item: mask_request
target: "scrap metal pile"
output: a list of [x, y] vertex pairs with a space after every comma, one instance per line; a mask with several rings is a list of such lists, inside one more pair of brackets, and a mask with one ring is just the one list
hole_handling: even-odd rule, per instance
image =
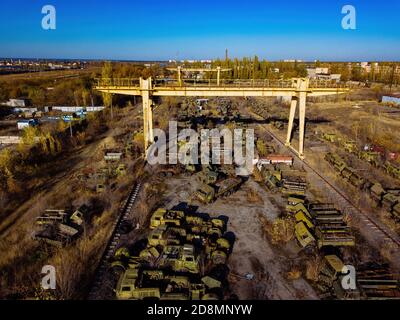
[[35, 232], [33, 236], [35, 240], [58, 247], [63, 247], [75, 241], [83, 231], [84, 224], [89, 220], [90, 209], [85, 204], [70, 214], [64, 210], [53, 210], [49, 209], [36, 219], [36, 223], [39, 227], [39, 230]]

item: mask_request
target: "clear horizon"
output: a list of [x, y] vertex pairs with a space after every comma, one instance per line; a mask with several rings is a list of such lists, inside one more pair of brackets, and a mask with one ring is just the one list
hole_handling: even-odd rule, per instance
[[[397, 15], [400, 8], [400, 2], [393, 0], [383, 2], [362, 0], [355, 0], [350, 3], [334, 0], [327, 2], [312, 0], [303, 5], [297, 2], [278, 3], [258, 0], [247, 3], [236, 1], [205, 1], [188, 3], [178, 0], [166, 2], [157, 0], [150, 3], [123, 0], [99, 3], [93, 0], [82, 2], [57, 0], [49, 2], [22, 0], [4, 0], [0, 17], [0, 56], [11, 58], [99, 60], [157, 61], [176, 60], [194, 60], [224, 58], [227, 47], [230, 57], [250, 57], [256, 55], [261, 59], [276, 61], [290, 59], [309, 61], [400, 61], [400, 24]], [[57, 30], [44, 30], [41, 26], [42, 15], [41, 10], [45, 4], [52, 4], [57, 10]], [[340, 22], [344, 16], [340, 11], [345, 4], [352, 4], [356, 10], [356, 30], [344, 30]]]

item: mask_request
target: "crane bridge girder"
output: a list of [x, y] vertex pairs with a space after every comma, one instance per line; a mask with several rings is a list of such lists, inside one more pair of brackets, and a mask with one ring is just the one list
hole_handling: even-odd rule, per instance
[[314, 97], [347, 93], [350, 89], [340, 86], [327, 83], [310, 83], [309, 78], [295, 78], [289, 81], [277, 81], [273, 82], [261, 81], [238, 81], [221, 85], [219, 77], [216, 83], [193, 83], [187, 84], [179, 77], [177, 84], [170, 81], [161, 81], [157, 79], [153, 82], [152, 78], [144, 79], [140, 77], [139, 81], [134, 81], [130, 79], [99, 79], [96, 89], [104, 93], [142, 96], [144, 128], [143, 126], [145, 150], [146, 153], [149, 146], [154, 142], [153, 129], [153, 119], [152, 96], [203, 96], [212, 97], [216, 96], [229, 97], [265, 97], [269, 96], [276, 97], [282, 96], [291, 97], [288, 125], [288, 128], [285, 145], [290, 147], [294, 120], [298, 105], [299, 121], [299, 141], [298, 154], [300, 158], [304, 159], [304, 141], [305, 125], [306, 103], [307, 97]]

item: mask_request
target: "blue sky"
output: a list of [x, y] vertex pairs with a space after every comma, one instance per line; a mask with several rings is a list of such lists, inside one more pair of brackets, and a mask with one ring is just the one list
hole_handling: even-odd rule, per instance
[[[201, 1], [159, 0], [146, 1], [126, 0], [101, 1], [97, 0], [2, 0], [0, 6], [0, 57], [62, 58], [151, 60], [180, 59], [202, 59], [224, 57], [226, 47], [231, 57], [257, 56], [270, 60], [290, 59], [319, 60], [400, 60], [400, 0], [375, 1], [365, 0], [300, 0], [295, 1], [259, 0], [205, 0]], [[48, 31], [41, 28], [41, 7], [47, 4], [54, 5], [57, 11], [57, 29]], [[342, 14], [341, 9], [346, 3], [356, 7], [357, 30], [344, 30], [341, 26]]]

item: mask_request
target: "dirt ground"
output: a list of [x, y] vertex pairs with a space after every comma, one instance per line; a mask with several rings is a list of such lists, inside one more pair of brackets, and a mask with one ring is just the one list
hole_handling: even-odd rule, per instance
[[[286, 273], [294, 263], [299, 263], [299, 249], [293, 240], [285, 246], [279, 247], [272, 245], [262, 231], [259, 215], [262, 215], [272, 222], [280, 215], [282, 203], [277, 203], [281, 197], [267, 192], [250, 178], [237, 192], [226, 198], [222, 198], [208, 205], [203, 205], [196, 200], [191, 201], [192, 205], [198, 206], [198, 212], [203, 212], [215, 216], [222, 215], [228, 217], [228, 225], [227, 230], [234, 233], [236, 240], [228, 264], [230, 271], [230, 290], [241, 299], [318, 299], [317, 294], [307, 281], [301, 277], [295, 280], [286, 279]], [[165, 196], [165, 207], [171, 208], [183, 202], [187, 202], [195, 190], [197, 184], [194, 177], [189, 178], [169, 179], [167, 183], [169, 192]], [[261, 203], [252, 203], [247, 200], [247, 195], [250, 189], [254, 189], [261, 199]], [[253, 279], [248, 281], [245, 277], [246, 273], [254, 275]]]

